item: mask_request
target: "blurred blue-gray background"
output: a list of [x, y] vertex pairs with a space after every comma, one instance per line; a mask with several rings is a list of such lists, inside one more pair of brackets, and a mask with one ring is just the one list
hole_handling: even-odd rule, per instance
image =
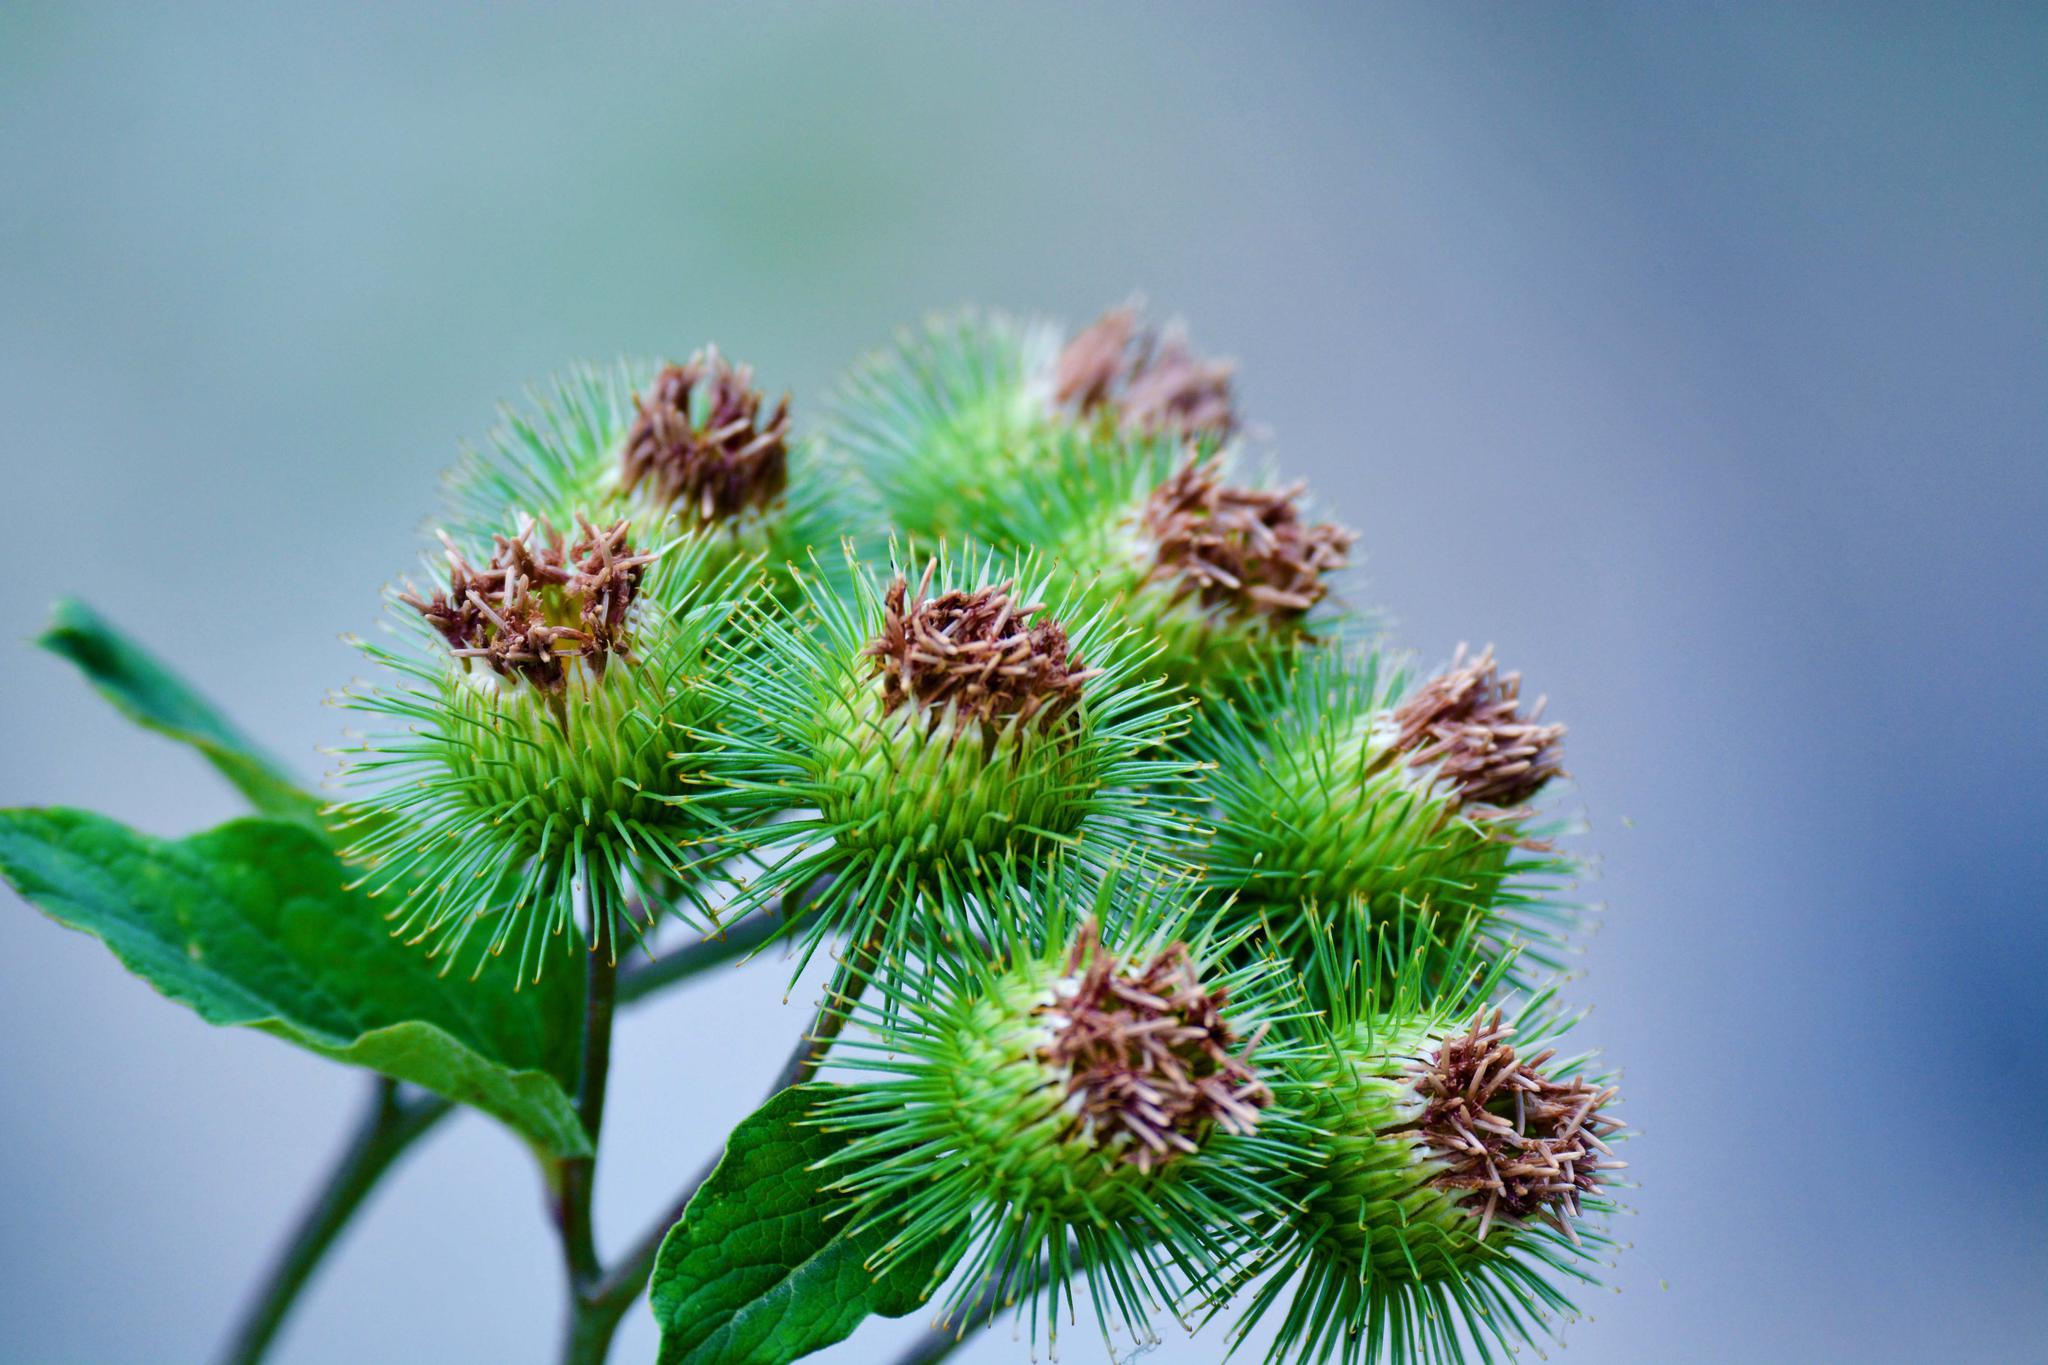
[[[410, 564], [439, 470], [520, 386], [572, 357], [684, 352], [711, 338], [811, 404], [852, 357], [922, 311], [974, 301], [1082, 320], [1136, 289], [1241, 366], [1246, 409], [1363, 542], [1372, 592], [1426, 660], [1490, 640], [1571, 725], [1570, 759], [1602, 859], [1603, 922], [1569, 991], [1625, 1077], [1639, 1190], [1619, 1266], [1568, 1339], [1579, 1362], [2048, 1359], [2048, 1066], [2042, 787], [2048, 347], [2048, 12], [2037, 6], [383, 6], [49, 6], [15, 0], [0, 9], [0, 494], [14, 579], [0, 598], [0, 804], [89, 804], [161, 833], [226, 819], [236, 803], [194, 758], [122, 723], [28, 639], [54, 596], [81, 594], [174, 661], [310, 776], [339, 724], [319, 699], [358, 670], [337, 634], [372, 621], [379, 584]], [[252, 1033], [208, 1029], [0, 891], [0, 1360], [182, 1362], [204, 1358], [358, 1102], [360, 1078]], [[556, 1268], [529, 1162], [512, 1139], [473, 1116], [440, 1133], [386, 1186], [288, 1328], [283, 1362], [542, 1361], [556, 1338]], [[769, 962], [626, 1023], [599, 1212], [604, 1240], [622, 1243], [744, 1110], [805, 1016]], [[875, 1323], [826, 1360], [882, 1361], [921, 1327]], [[651, 1359], [652, 1321], [635, 1310], [618, 1358]], [[1159, 1363], [1220, 1360], [1213, 1335], [1159, 1350]], [[1023, 1359], [1004, 1330], [966, 1358]]]

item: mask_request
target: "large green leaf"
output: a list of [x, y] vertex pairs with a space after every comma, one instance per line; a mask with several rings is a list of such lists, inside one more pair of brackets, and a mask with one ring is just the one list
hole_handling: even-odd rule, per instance
[[811, 1167], [841, 1148], [845, 1137], [802, 1122], [826, 1085], [811, 1085], [782, 1091], [734, 1128], [719, 1164], [658, 1250], [649, 1299], [662, 1333], [659, 1365], [782, 1365], [845, 1338], [871, 1313], [896, 1318], [920, 1306], [938, 1254], [917, 1256], [877, 1278], [864, 1265], [884, 1241], [885, 1228], [849, 1238], [838, 1204], [822, 1186], [833, 1177]]
[[101, 938], [125, 966], [211, 1023], [260, 1028], [326, 1056], [416, 1083], [492, 1114], [550, 1153], [582, 1156], [591, 1148], [573, 1108], [582, 973], [558, 969], [515, 992], [506, 970], [442, 977], [422, 953], [391, 938], [376, 901], [345, 889], [346, 871], [317, 831], [289, 821], [245, 819], [176, 842], [155, 839], [88, 811], [0, 810], [0, 874], [53, 919]]
[[283, 766], [269, 756], [172, 671], [81, 602], [66, 599], [54, 607], [51, 622], [36, 643], [75, 664], [99, 692], [135, 722], [195, 748], [262, 813], [316, 824], [320, 800], [299, 787]]

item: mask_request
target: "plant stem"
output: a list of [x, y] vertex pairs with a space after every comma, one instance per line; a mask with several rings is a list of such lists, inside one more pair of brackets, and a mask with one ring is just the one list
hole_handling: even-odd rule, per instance
[[[832, 1041], [843, 1031], [851, 1008], [865, 991], [879, 947], [871, 942], [840, 962], [810, 1026], [796, 1044], [768, 1091], [770, 1097], [791, 1086], [806, 1083], [815, 1076]], [[646, 1287], [665, 1234], [682, 1218], [692, 1197], [717, 1167], [720, 1157], [713, 1157], [691, 1176], [664, 1214], [654, 1222], [626, 1254], [593, 1286], [592, 1309], [611, 1312], [613, 1325]], [[599, 1361], [602, 1355], [577, 1359]]]
[[223, 1365], [256, 1365], [272, 1344], [294, 1302], [349, 1219], [388, 1168], [413, 1143], [453, 1109], [452, 1103], [435, 1095], [406, 1099], [395, 1080], [372, 1077], [370, 1102], [332, 1171], [300, 1218], [242, 1316], [220, 1359]]
[[562, 1249], [568, 1293], [568, 1321], [562, 1356], [565, 1365], [592, 1365], [605, 1359], [621, 1313], [608, 1311], [595, 1297], [604, 1271], [596, 1249], [592, 1210], [598, 1148], [603, 1121], [618, 984], [615, 918], [610, 908], [592, 903], [585, 1003], [577, 1093], [577, 1113], [593, 1149], [589, 1156], [559, 1159], [550, 1164], [549, 1183], [553, 1214]]
[[[263, 1357], [326, 1251], [401, 1153], [455, 1108], [451, 1102], [433, 1094], [405, 1100], [389, 1077], [372, 1076], [372, 1105], [259, 1285], [221, 1357], [222, 1365], [256, 1365]], [[735, 960], [770, 940], [782, 925], [773, 913], [751, 917], [732, 926], [722, 937], [692, 944], [655, 963], [618, 973], [615, 994], [617, 1004], [633, 1004], [663, 989]], [[576, 1204], [587, 1212], [587, 1198]]]
[[705, 939], [659, 959], [630, 966], [620, 972], [617, 995], [620, 1004], [632, 1004], [667, 986], [744, 956], [772, 939], [784, 926], [774, 914], [763, 912], [738, 921], [718, 937]]
[[816, 1075], [832, 1043], [844, 1029], [851, 1010], [864, 992], [879, 952], [879, 944], [871, 939], [839, 962], [810, 1027], [771, 1088], [770, 1096], [784, 1089], [806, 1083]]

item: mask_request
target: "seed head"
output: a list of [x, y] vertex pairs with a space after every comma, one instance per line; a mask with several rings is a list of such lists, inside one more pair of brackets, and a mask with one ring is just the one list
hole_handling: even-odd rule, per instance
[[410, 590], [398, 599], [420, 613], [460, 659], [480, 659], [501, 677], [523, 679], [544, 692], [560, 692], [566, 681], [565, 663], [580, 659], [598, 676], [610, 657], [628, 651], [627, 617], [644, 568], [656, 555], [634, 553], [627, 541], [626, 520], [600, 530], [579, 517], [580, 536], [571, 542], [548, 524], [524, 520], [516, 536], [496, 536], [493, 555], [486, 569], [476, 569], [444, 533], [442, 539], [450, 570], [449, 589], [425, 599]]
[[1497, 1007], [1490, 1017], [1482, 1015], [1463, 1034], [1447, 1038], [1415, 1067], [1414, 1087], [1426, 1103], [1417, 1131], [1444, 1169], [1431, 1179], [1438, 1188], [1456, 1193], [1464, 1207], [1481, 1210], [1481, 1240], [1497, 1216], [1520, 1220], [1542, 1216], [1575, 1239], [1568, 1219], [1580, 1216], [1582, 1196], [1599, 1192], [1602, 1170], [1619, 1167], [1604, 1139], [1620, 1129], [1620, 1122], [1601, 1111], [1617, 1091], [1575, 1076], [1561, 1082], [1542, 1070], [1555, 1054], [1553, 1048], [1519, 1059], [1511, 1041], [1513, 1033]]
[[636, 398], [637, 415], [626, 437], [622, 456], [621, 483], [629, 493], [645, 482], [662, 503], [688, 511], [708, 523], [772, 505], [788, 484], [789, 397], [763, 415], [764, 395], [754, 387], [751, 367], [729, 365], [713, 346], [697, 353], [687, 364], [664, 367], [645, 396]]
[[905, 576], [897, 573], [885, 593], [882, 631], [864, 652], [882, 679], [885, 709], [893, 710], [908, 700], [937, 711], [951, 705], [961, 719], [1026, 722], [1042, 717], [1049, 721], [1075, 704], [1086, 681], [1100, 674], [1070, 656], [1067, 632], [1059, 622], [1044, 618], [1044, 603], [1019, 604], [1013, 579], [974, 590], [952, 590], [930, 600], [926, 597], [937, 561], [929, 564], [914, 594]]
[[1142, 433], [1226, 436], [1237, 428], [1231, 389], [1234, 365], [1196, 357], [1178, 330], [1161, 335], [1151, 327], [1141, 327], [1134, 308], [1114, 309], [1074, 337], [1059, 355], [1054, 370], [1054, 400], [1085, 415], [1110, 412], [1117, 424]]
[[1538, 724], [1545, 702], [1540, 698], [1525, 716], [1519, 708], [1520, 673], [1498, 674], [1491, 647], [1467, 664], [1462, 645], [1449, 671], [1427, 683], [1392, 714], [1397, 730], [1395, 745], [1415, 768], [1434, 767], [1455, 787], [1463, 804], [1510, 810], [1525, 806], [1551, 779], [1564, 773], [1558, 745], [1567, 728], [1560, 724]]
[[1123, 1157], [1144, 1171], [1198, 1149], [1199, 1139], [1214, 1125], [1240, 1135], [1251, 1135], [1273, 1094], [1249, 1064], [1264, 1026], [1241, 1048], [1223, 1013], [1229, 1002], [1227, 989], [1205, 987], [1184, 943], [1174, 942], [1142, 964], [1127, 963], [1102, 947], [1095, 922], [1088, 922], [1069, 951], [1065, 977], [1054, 984], [1054, 1001], [1036, 1010], [1054, 1029], [1039, 1058], [1064, 1074], [1072, 1122], [1063, 1138], [1081, 1136], [1106, 1146], [1123, 1134], [1133, 1139]]
[[1304, 484], [1271, 491], [1225, 484], [1219, 461], [1190, 459], [1153, 491], [1140, 511], [1140, 524], [1154, 551], [1153, 580], [1169, 584], [1176, 597], [1195, 596], [1204, 606], [1225, 608], [1243, 616], [1263, 615], [1285, 621], [1298, 621], [1328, 593], [1324, 575], [1345, 565], [1354, 534], [1332, 523], [1305, 524], [1296, 505]]

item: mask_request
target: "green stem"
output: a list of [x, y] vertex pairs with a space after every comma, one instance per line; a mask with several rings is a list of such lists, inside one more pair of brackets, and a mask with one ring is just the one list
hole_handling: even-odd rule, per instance
[[222, 1365], [253, 1365], [264, 1357], [296, 1300], [344, 1226], [382, 1176], [408, 1147], [451, 1111], [454, 1105], [436, 1095], [407, 1100], [394, 1080], [374, 1076], [370, 1104], [330, 1174], [300, 1218], [274, 1264], [264, 1278], [220, 1357]]
[[563, 1257], [568, 1293], [568, 1322], [562, 1354], [563, 1365], [597, 1365], [605, 1359], [620, 1316], [597, 1302], [597, 1289], [604, 1270], [596, 1249], [592, 1212], [598, 1146], [602, 1130], [618, 984], [614, 917], [608, 908], [593, 904], [577, 1097], [578, 1116], [591, 1144], [591, 1155], [557, 1160], [551, 1164], [549, 1187]]
[[[260, 1285], [221, 1358], [223, 1365], [257, 1365], [335, 1238], [398, 1156], [454, 1108], [450, 1102], [435, 1095], [407, 1101], [393, 1097], [397, 1085], [385, 1077], [373, 1077], [374, 1107], [346, 1147]], [[721, 936], [687, 946], [654, 963], [616, 973], [610, 1004], [631, 1004], [750, 953], [773, 938], [801, 908], [792, 906], [784, 915], [762, 914], [737, 922]], [[567, 1237], [577, 1246], [576, 1256], [591, 1279], [597, 1278], [594, 1237], [589, 1236], [589, 1168], [570, 1172], [552, 1167], [550, 1193], [557, 1219], [573, 1218]], [[579, 1084], [579, 1101], [596, 1100], [595, 1110], [602, 1113], [602, 1078], [595, 1092]], [[579, 1325], [588, 1334], [603, 1328], [603, 1314], [592, 1312]], [[607, 1066], [593, 1070], [586, 1062], [584, 1077], [608, 1072], [609, 1025], [602, 1029]], [[586, 1007], [601, 996], [602, 992], [586, 994]], [[612, 1317], [612, 1329], [631, 1299]]]
[[773, 914], [757, 914], [738, 921], [716, 938], [708, 938], [653, 961], [633, 965], [621, 971], [618, 987], [618, 999], [621, 1004], [632, 1004], [665, 987], [743, 957], [773, 939], [785, 926]]
[[[771, 1097], [787, 1087], [806, 1083], [815, 1076], [832, 1041], [843, 1031], [851, 1008], [865, 991], [878, 951], [872, 942], [840, 962], [811, 1025], [799, 1040], [768, 1092]], [[591, 1307], [612, 1313], [614, 1325], [645, 1289], [661, 1244], [670, 1228], [681, 1219], [692, 1197], [716, 1168], [719, 1158], [714, 1157], [692, 1175], [667, 1210], [595, 1285]], [[601, 1355], [578, 1360], [600, 1361]]]

